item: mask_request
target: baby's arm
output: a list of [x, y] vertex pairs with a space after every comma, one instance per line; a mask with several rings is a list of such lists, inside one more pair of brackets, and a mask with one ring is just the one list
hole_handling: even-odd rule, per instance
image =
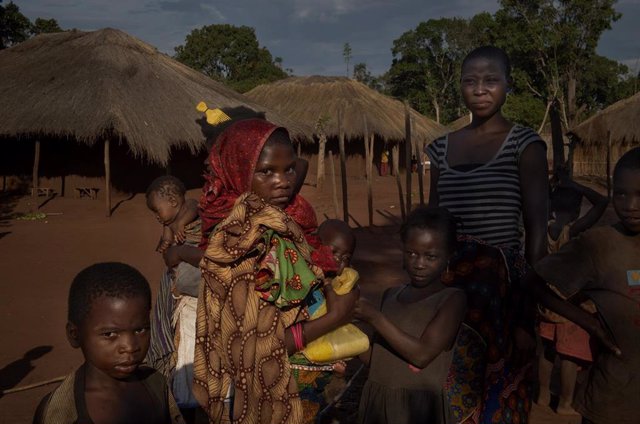
[[174, 238], [172, 229], [168, 226], [166, 224], [163, 228], [163, 233], [155, 250], [160, 253], [164, 253], [171, 245], [173, 242], [173, 238]]
[[198, 202], [194, 199], [187, 199], [184, 204], [179, 216], [177, 217], [175, 222], [172, 225], [174, 233], [174, 239], [176, 243], [181, 244], [185, 242], [186, 238], [184, 230], [185, 226], [189, 224], [195, 220], [199, 217], [198, 212]]
[[380, 311], [372, 304], [364, 299], [359, 300], [355, 313], [356, 317], [370, 323], [375, 329], [399, 355], [412, 365], [419, 368], [425, 368], [442, 352], [452, 347], [466, 312], [466, 295], [461, 290], [450, 296], [441, 306], [433, 320], [427, 324], [422, 334], [419, 338], [409, 335], [397, 327]]

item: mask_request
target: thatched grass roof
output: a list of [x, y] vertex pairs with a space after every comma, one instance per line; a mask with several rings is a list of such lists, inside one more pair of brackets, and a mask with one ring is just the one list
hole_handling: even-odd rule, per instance
[[465, 127], [471, 123], [472, 119], [472, 118], [471, 114], [466, 114], [461, 116], [447, 125], [447, 127], [451, 132], [456, 131]]
[[[305, 125], [315, 127], [319, 119], [326, 119], [324, 131], [328, 137], [339, 136], [338, 122], [337, 118], [339, 110], [343, 111], [343, 125], [346, 138], [356, 138], [364, 136], [364, 118], [366, 117], [369, 132], [391, 141], [403, 141], [405, 137], [405, 129], [404, 106], [402, 102], [382, 94], [357, 81], [344, 77], [307, 76], [309, 77], [292, 77], [256, 87], [245, 94], [257, 102], [275, 110], [292, 119]], [[422, 143], [433, 140], [446, 132], [446, 128], [412, 109], [411, 114], [413, 121], [412, 136]]]
[[289, 129], [294, 137], [311, 137], [310, 130], [260, 106], [246, 97], [159, 52], [152, 46], [119, 30], [108, 28], [92, 32], [72, 31], [40, 35], [11, 48], [0, 51], [0, 137], [31, 138], [41, 135], [71, 137], [91, 145], [107, 135], [125, 141], [135, 155], [163, 165], [167, 163], [172, 147], [186, 147], [195, 152], [204, 147], [203, 127], [196, 122], [204, 116], [194, 108], [203, 99], [211, 108], [220, 107], [234, 117], [245, 117], [256, 112], [266, 111], [266, 118]]
[[611, 131], [612, 143], [619, 144], [628, 145], [632, 143], [640, 143], [640, 92], [628, 98], [615, 103], [594, 115], [569, 131], [570, 134], [576, 135], [585, 146], [606, 146], [608, 138], [608, 131]]

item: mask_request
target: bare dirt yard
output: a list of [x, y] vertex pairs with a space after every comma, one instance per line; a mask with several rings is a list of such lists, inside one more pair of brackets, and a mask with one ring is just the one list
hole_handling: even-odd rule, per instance
[[[47, 218], [32, 221], [16, 220], [19, 216], [35, 210], [36, 198], [0, 194], [0, 335], [3, 347], [0, 351], [0, 390], [20, 387], [66, 375], [81, 363], [81, 353], [71, 348], [65, 338], [66, 308], [68, 287], [75, 274], [92, 263], [104, 261], [122, 261], [135, 266], [146, 276], [155, 291], [163, 269], [161, 257], [154, 251], [161, 229], [146, 207], [143, 193], [114, 199], [115, 211], [111, 218], [105, 217], [103, 200], [53, 197], [40, 208]], [[349, 198], [350, 224], [356, 231], [358, 243], [353, 265], [360, 271], [362, 277], [361, 294], [376, 300], [385, 288], [400, 283], [405, 279], [401, 268], [400, 240], [397, 233], [400, 220], [400, 209], [395, 177], [374, 178], [374, 228], [368, 228], [366, 185], [364, 178], [349, 178]], [[22, 424], [31, 422], [34, 410], [39, 400], [56, 386], [48, 384], [33, 389], [0, 395], [0, 423]], [[302, 192], [315, 207], [320, 220], [335, 217], [330, 179], [321, 193], [313, 185], [304, 185]], [[577, 423], [577, 420], [560, 419], [548, 408], [535, 408], [532, 423]], [[345, 398], [352, 411], [358, 399], [358, 384], [354, 384]], [[414, 204], [418, 202], [417, 177], [413, 177]], [[199, 190], [191, 190], [188, 197], [198, 198]]]

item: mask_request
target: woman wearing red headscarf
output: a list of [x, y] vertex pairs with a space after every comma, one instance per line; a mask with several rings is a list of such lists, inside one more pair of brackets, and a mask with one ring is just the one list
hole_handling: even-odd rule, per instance
[[[235, 123], [223, 132], [212, 148], [209, 158], [209, 170], [200, 203], [204, 251], [182, 245], [168, 250], [164, 258], [170, 267], [181, 261], [199, 264], [203, 276], [199, 294], [194, 371], [194, 393], [212, 422], [255, 423], [302, 423], [303, 413], [297, 386], [289, 364], [289, 355], [302, 349], [306, 343], [350, 321], [358, 292], [338, 297], [330, 288], [325, 288], [328, 314], [316, 320], [306, 321], [305, 297], [324, 280], [322, 266], [337, 269], [329, 248], [312, 249], [306, 239], [317, 225], [313, 208], [296, 192], [296, 157], [287, 131], [266, 121], [254, 119]], [[233, 391], [233, 408], [228, 405]]]

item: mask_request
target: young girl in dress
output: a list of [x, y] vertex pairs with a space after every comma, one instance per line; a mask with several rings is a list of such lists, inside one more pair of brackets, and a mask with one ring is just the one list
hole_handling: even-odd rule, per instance
[[454, 422], [444, 391], [445, 382], [452, 359], [452, 349], [466, 310], [466, 297], [463, 290], [445, 286], [441, 278], [455, 249], [456, 243], [456, 220], [445, 208], [420, 208], [410, 214], [401, 230], [401, 237], [403, 244], [403, 265], [410, 278], [410, 283], [385, 291], [380, 310], [364, 299], [359, 299], [355, 312], [356, 317], [372, 325], [376, 333], [370, 351], [362, 355], [370, 367], [369, 378], [364, 387], [359, 410], [359, 422], [368, 424], [379, 423], [407, 424], [412, 423], [428, 423], [433, 424]]

